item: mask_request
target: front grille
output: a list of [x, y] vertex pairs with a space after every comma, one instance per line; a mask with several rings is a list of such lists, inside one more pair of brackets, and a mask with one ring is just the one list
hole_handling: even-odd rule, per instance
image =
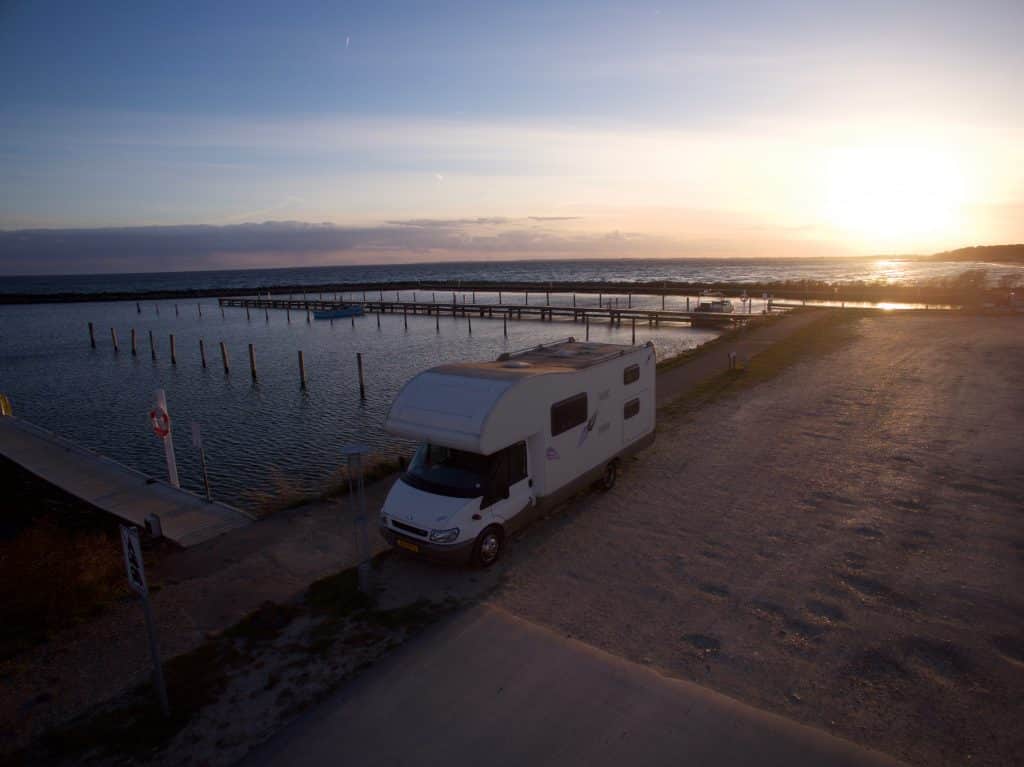
[[392, 519], [391, 522], [394, 528], [425, 538], [428, 536], [428, 531], [411, 526]]

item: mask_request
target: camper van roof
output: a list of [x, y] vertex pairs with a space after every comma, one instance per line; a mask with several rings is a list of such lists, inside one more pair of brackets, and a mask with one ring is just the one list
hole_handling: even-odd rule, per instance
[[535, 375], [581, 370], [639, 348], [635, 346], [604, 343], [579, 342], [571, 338], [566, 340], [530, 348], [521, 351], [503, 354], [493, 361], [481, 362], [452, 363], [433, 368], [434, 372], [470, 377], [514, 379]]

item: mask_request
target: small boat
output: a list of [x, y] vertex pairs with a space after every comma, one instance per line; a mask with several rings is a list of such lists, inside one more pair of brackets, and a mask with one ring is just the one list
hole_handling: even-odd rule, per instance
[[313, 311], [313, 317], [318, 320], [327, 320], [357, 316], [361, 316], [364, 314], [363, 307], [357, 304], [350, 304], [334, 309]]
[[723, 293], [715, 291], [706, 291], [701, 294], [701, 299], [694, 311], [702, 313], [734, 313], [734, 305], [729, 299], [725, 298]]

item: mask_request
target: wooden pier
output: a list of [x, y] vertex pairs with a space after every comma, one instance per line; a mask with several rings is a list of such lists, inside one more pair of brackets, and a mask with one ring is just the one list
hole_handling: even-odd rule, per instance
[[193, 546], [253, 522], [255, 518], [243, 511], [219, 502], [211, 502], [157, 479], [148, 476], [53, 433], [11, 415], [0, 417], [0, 454], [47, 482], [102, 510], [140, 527], [145, 525], [147, 517], [153, 514], [159, 518], [164, 536], [183, 547]]
[[361, 306], [364, 312], [387, 314], [493, 318], [505, 319], [551, 321], [558, 319], [584, 323], [602, 321], [619, 326], [625, 321], [647, 322], [649, 326], [665, 323], [706, 326], [730, 326], [758, 320], [765, 315], [760, 314], [699, 312], [667, 309], [643, 309], [613, 305], [591, 306], [558, 305], [547, 303], [524, 304], [415, 301], [389, 300], [337, 300], [263, 297], [253, 298], [232, 298], [218, 298], [220, 306], [253, 309], [314, 312], [336, 310], [346, 306]]

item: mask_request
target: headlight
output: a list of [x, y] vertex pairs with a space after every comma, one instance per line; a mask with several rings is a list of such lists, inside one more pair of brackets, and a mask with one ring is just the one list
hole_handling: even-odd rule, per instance
[[456, 541], [460, 532], [460, 528], [450, 528], [452, 529], [438, 530], [431, 530], [429, 538], [431, 542], [442, 543], [452, 543]]

